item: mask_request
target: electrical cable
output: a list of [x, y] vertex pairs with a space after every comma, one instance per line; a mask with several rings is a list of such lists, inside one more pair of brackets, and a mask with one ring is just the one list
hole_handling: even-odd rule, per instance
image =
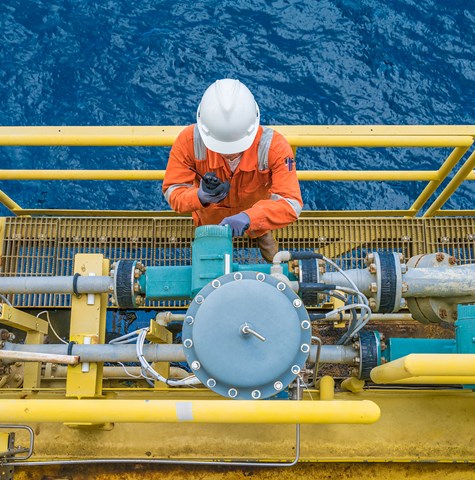
[[201, 383], [199, 379], [194, 375], [180, 380], [168, 379], [164, 377], [154, 370], [145, 357], [143, 353], [143, 348], [145, 341], [145, 339], [149, 329], [145, 328], [140, 330], [137, 338], [136, 349], [137, 357], [141, 365], [143, 371], [152, 376], [156, 380], [163, 382], [170, 386], [189, 386], [196, 385]]
[[46, 318], [49, 325], [53, 333], [60, 342], [64, 344], [66, 344], [70, 343], [66, 341], [59, 336], [53, 327], [51, 322], [50, 320], [49, 313], [47, 310], [41, 311], [43, 312], [38, 313], [36, 317], [39, 318], [41, 314], [46, 314]]

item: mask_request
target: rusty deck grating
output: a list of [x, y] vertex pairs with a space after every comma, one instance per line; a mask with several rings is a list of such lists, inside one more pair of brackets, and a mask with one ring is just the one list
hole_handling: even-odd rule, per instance
[[[161, 216], [156, 218], [5, 218], [2, 247], [2, 275], [8, 276], [47, 275], [72, 275], [74, 255], [78, 253], [101, 253], [112, 262], [121, 259], [135, 259], [147, 265], [191, 265], [191, 245], [194, 229], [190, 218]], [[317, 250], [336, 261], [343, 268], [360, 268], [364, 266], [363, 259], [369, 251], [395, 251], [403, 253], [406, 258], [425, 252], [445, 251], [461, 259], [462, 263], [474, 262], [475, 218], [441, 218], [437, 219], [407, 218], [319, 218], [305, 217], [288, 227], [275, 232], [281, 248], [288, 250]], [[70, 295], [18, 295], [10, 299], [15, 305], [23, 307], [67, 307], [70, 303]], [[235, 239], [234, 261], [241, 263], [263, 263], [256, 245], [256, 241], [248, 238]], [[149, 304], [149, 306], [172, 307], [184, 306], [179, 302], [166, 302], [159, 304]]]

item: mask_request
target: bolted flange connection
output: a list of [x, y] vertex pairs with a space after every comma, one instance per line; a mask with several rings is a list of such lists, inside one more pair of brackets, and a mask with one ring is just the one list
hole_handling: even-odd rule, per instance
[[146, 268], [141, 262], [130, 260], [121, 260], [113, 263], [110, 273], [113, 279], [113, 294], [111, 300], [111, 304], [123, 308], [136, 308], [145, 304], [145, 297], [142, 293], [141, 286], [139, 281], [141, 276], [146, 272]]

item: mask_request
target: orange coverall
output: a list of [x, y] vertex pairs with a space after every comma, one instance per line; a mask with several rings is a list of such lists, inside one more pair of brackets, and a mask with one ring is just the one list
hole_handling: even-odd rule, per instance
[[[194, 152], [194, 125], [190, 125], [180, 133], [172, 147], [166, 171], [162, 189], [172, 209], [180, 213], [191, 212], [196, 226], [211, 224], [218, 224], [225, 218], [244, 211], [250, 217], [250, 225], [246, 233], [253, 238], [261, 236], [269, 231], [289, 225], [298, 218], [302, 205], [301, 193], [297, 177], [294, 157], [291, 147], [282, 135], [274, 131], [268, 154], [268, 169], [259, 172], [257, 148], [263, 131], [261, 125], [252, 146], [243, 153], [237, 168], [233, 174], [227, 162], [220, 154], [206, 149], [206, 160], [196, 160]], [[188, 167], [192, 167], [203, 175], [208, 172], [215, 172], [218, 179], [230, 181], [230, 190], [226, 198], [217, 204], [202, 205], [197, 194], [201, 179]], [[171, 194], [166, 195], [167, 190], [173, 186]]]

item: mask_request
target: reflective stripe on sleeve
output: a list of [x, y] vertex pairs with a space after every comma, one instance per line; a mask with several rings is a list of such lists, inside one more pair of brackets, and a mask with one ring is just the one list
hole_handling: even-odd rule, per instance
[[302, 210], [302, 207], [298, 201], [296, 200], [283, 197], [281, 195], [275, 194], [271, 194], [271, 195], [270, 199], [276, 201], [280, 200], [284, 200], [291, 206], [295, 213], [298, 218]]
[[184, 187], [191, 188], [194, 186], [193, 185], [185, 183], [181, 184], [175, 184], [169, 187], [165, 193], [164, 196], [167, 202], [170, 204], [170, 197], [173, 191], [177, 188]]

